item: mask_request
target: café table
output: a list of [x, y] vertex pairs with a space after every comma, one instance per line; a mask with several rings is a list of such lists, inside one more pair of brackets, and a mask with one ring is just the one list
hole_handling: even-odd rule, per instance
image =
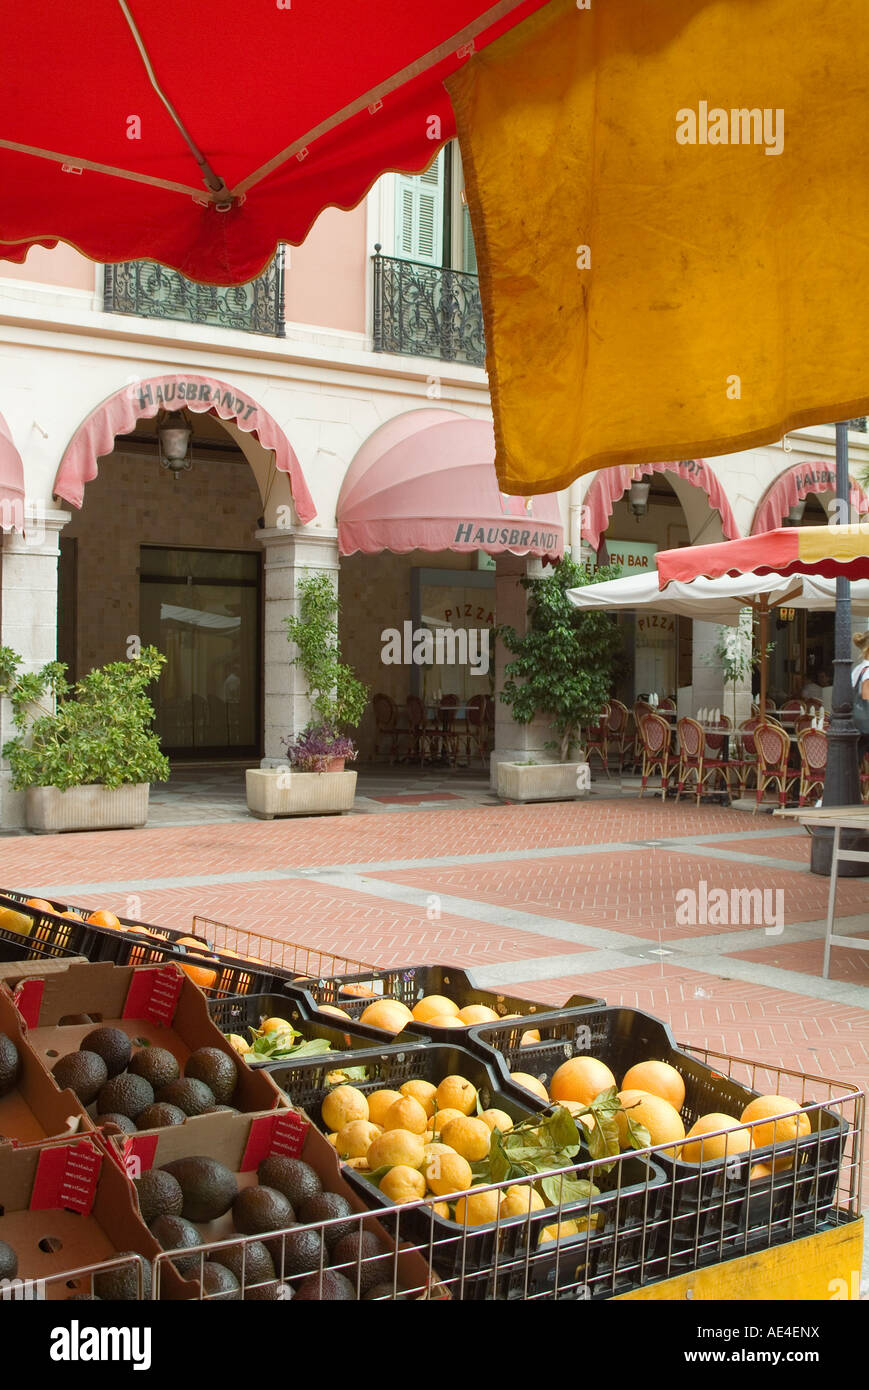
[[829, 978], [829, 958], [832, 944], [854, 950], [869, 950], [869, 940], [835, 933], [835, 913], [839, 866], [843, 862], [869, 863], [869, 849], [842, 848], [841, 831], [862, 831], [869, 835], [869, 806], [840, 807], [821, 807], [781, 808], [774, 811], [773, 815], [797, 820], [807, 828], [824, 826], [833, 829], [833, 839], [828, 896], [823, 969], [823, 979]]

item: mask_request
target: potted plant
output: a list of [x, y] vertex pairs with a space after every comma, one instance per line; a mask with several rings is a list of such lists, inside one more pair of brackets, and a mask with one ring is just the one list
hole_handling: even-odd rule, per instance
[[547, 719], [555, 738], [543, 744], [550, 758], [497, 763], [497, 791], [504, 798], [516, 801], [573, 799], [585, 795], [591, 782], [588, 764], [583, 755], [572, 761], [573, 748], [580, 748], [582, 726], [595, 720], [608, 699], [621, 645], [619, 631], [607, 613], [580, 611], [569, 599], [567, 589], [616, 577], [616, 566], [603, 566], [593, 572], [565, 556], [546, 578], [523, 578], [521, 582], [529, 593], [527, 630], [522, 636], [512, 627], [499, 626], [498, 635], [515, 658], [505, 668], [505, 683], [499, 698], [510, 707], [516, 722], [529, 725], [536, 717]]
[[288, 639], [297, 649], [290, 662], [303, 671], [313, 718], [300, 734], [281, 740], [289, 752], [286, 768], [251, 769], [246, 772], [247, 805], [253, 815], [268, 820], [277, 815], [327, 814], [350, 810], [355, 794], [357, 772], [345, 770], [345, 761], [355, 760], [358, 750], [344, 730], [358, 725], [368, 701], [368, 689], [341, 659], [338, 629], [339, 600], [328, 573], [308, 575], [299, 583], [299, 613], [285, 619]]
[[146, 824], [150, 782], [168, 779], [169, 766], [151, 726], [154, 711], [146, 690], [158, 676], [167, 659], [153, 647], [145, 647], [137, 656], [92, 670], [72, 687], [65, 679], [66, 665], [53, 661], [36, 673], [20, 674], [21, 658], [9, 648], [0, 648], [0, 692], [9, 698], [18, 735], [4, 745], [2, 754], [10, 763], [13, 789], [26, 791], [25, 817], [28, 828], [44, 832], [137, 827]]

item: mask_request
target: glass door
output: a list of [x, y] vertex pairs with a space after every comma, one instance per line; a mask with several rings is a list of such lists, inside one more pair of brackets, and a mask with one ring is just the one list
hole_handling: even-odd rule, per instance
[[155, 645], [169, 659], [152, 697], [156, 712], [155, 729], [168, 756], [251, 757], [260, 752], [261, 668], [260, 619], [260, 556], [256, 553], [169, 549], [147, 546], [140, 551], [140, 626], [143, 643]]

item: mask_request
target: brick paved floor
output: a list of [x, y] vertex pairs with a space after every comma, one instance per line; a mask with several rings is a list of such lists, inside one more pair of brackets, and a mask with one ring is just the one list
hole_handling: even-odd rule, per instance
[[[294, 821], [261, 822], [237, 818], [153, 826], [139, 832], [0, 838], [0, 885], [110, 908], [149, 920], [187, 926], [195, 911], [279, 937], [385, 964], [427, 960], [469, 965], [483, 984], [559, 1005], [574, 992], [648, 1010], [670, 1022], [678, 1040], [864, 1086], [869, 1085], [869, 954], [834, 949], [830, 980], [820, 979], [827, 881], [810, 874], [807, 833], [740, 810], [638, 799], [614, 793], [585, 802], [520, 806], [448, 803], [422, 810], [389, 803], [376, 813]], [[733, 890], [781, 890], [781, 925], [748, 912], [739, 922], [678, 918], [679, 893], [702, 895], [701, 884]], [[869, 879], [841, 882], [839, 908], [845, 930], [869, 935]]]

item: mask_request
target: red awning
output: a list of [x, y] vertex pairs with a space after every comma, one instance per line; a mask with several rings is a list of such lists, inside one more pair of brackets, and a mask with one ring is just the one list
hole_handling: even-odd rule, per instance
[[[836, 493], [836, 470], [834, 461], [812, 461], [797, 463], [775, 478], [758, 505], [751, 529], [752, 534], [773, 530], [786, 518], [790, 510], [811, 493]], [[857, 482], [850, 479], [850, 503], [860, 515], [869, 512], [869, 498]]]
[[409, 412], [382, 425], [359, 449], [345, 477], [337, 508], [339, 551], [342, 555], [419, 550], [529, 554], [557, 560], [563, 553], [563, 530], [556, 494], [530, 498], [509, 497], [499, 492], [493, 465], [495, 445], [492, 422], [470, 419], [452, 411], [433, 408]]
[[443, 80], [471, 55], [544, 4], [546, 0], [439, 0], [431, 5], [399, 0], [270, 0], [257, 6], [230, 0], [120, 0], [32, 0], [5, 8], [0, 27], [0, 50], [6, 57], [0, 88], [0, 240], [0, 256], [21, 261], [31, 243], [50, 246], [64, 240], [98, 262], [154, 258], [196, 280], [226, 285], [246, 281], [263, 269], [281, 240], [299, 244], [325, 206], [354, 207], [381, 173], [391, 169], [422, 171], [456, 127]]
[[705, 492], [711, 507], [719, 512], [723, 533], [729, 539], [737, 538], [739, 532], [730, 504], [716, 474], [704, 460], [697, 459], [608, 468], [598, 472], [589, 487], [583, 500], [582, 537], [594, 550], [598, 550], [612, 514], [614, 503], [629, 489], [632, 482], [654, 473], [674, 473]]
[[25, 485], [22, 459], [15, 445], [9, 427], [0, 413], [0, 527], [4, 530], [16, 529], [23, 530], [24, 519]]
[[79, 509], [82, 505], [85, 485], [99, 474], [97, 460], [113, 451], [115, 436], [130, 432], [138, 419], [155, 417], [161, 409], [172, 411], [186, 408], [196, 413], [211, 413], [224, 420], [233, 419], [240, 430], [254, 435], [263, 447], [274, 452], [277, 469], [288, 474], [295, 508], [302, 524], [310, 521], [317, 515], [299, 461], [280, 426], [256, 401], [227, 382], [191, 373], [176, 373], [139, 381], [124, 387], [102, 402], [85, 420], [74, 435], [63, 456], [53, 488], [55, 494]]
[[688, 546], [658, 553], [656, 557], [661, 590], [674, 580], [688, 582], [702, 576], [711, 579], [726, 575], [741, 575], [752, 571], [760, 574], [779, 573], [783, 575], [817, 575], [827, 578], [869, 579], [869, 524], [843, 526], [815, 526], [780, 528], [735, 541], [695, 547]]

